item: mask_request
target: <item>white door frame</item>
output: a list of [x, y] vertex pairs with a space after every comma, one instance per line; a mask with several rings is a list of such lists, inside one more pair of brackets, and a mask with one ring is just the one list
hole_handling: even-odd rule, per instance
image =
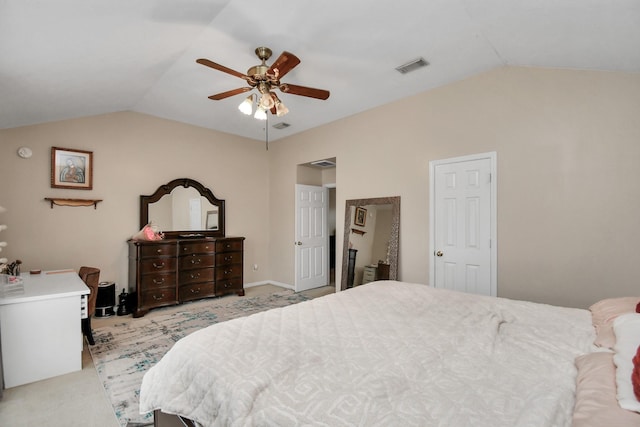
[[430, 181], [429, 188], [429, 286], [435, 286], [435, 263], [434, 254], [436, 249], [435, 246], [435, 172], [436, 166], [444, 164], [464, 162], [473, 160], [490, 159], [491, 163], [490, 169], [491, 179], [490, 224], [490, 254], [491, 258], [490, 265], [490, 270], [491, 280], [490, 287], [492, 296], [497, 296], [497, 248], [498, 244], [497, 239], [497, 152], [489, 152], [439, 160], [434, 160], [429, 162], [429, 177]]

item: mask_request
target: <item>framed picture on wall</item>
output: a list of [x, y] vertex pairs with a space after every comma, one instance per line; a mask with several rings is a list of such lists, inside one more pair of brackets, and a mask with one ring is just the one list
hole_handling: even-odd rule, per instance
[[77, 189], [92, 190], [93, 159], [93, 153], [88, 151], [55, 147], [51, 148], [51, 188], [58, 188]]
[[365, 208], [361, 207], [356, 207], [355, 213], [354, 224], [354, 225], [361, 226], [365, 226], [367, 210]]

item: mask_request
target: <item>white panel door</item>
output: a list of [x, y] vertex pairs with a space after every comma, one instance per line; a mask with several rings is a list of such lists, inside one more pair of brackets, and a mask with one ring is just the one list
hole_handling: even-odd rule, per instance
[[329, 238], [327, 230], [328, 198], [328, 190], [323, 187], [303, 185], [296, 185], [296, 205], [295, 258], [296, 262], [295, 281], [295, 291], [297, 292], [323, 286], [328, 285], [328, 243]]
[[482, 158], [461, 160], [443, 161], [432, 164], [432, 258], [432, 286], [460, 291], [493, 296], [497, 295], [497, 282], [495, 278], [494, 260], [495, 252], [491, 250], [494, 225], [492, 195], [492, 178], [493, 158], [480, 156]]

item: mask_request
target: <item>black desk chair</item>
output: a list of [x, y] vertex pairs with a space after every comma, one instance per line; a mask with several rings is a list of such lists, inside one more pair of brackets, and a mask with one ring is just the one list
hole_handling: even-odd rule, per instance
[[82, 331], [84, 336], [86, 336], [87, 340], [90, 345], [94, 345], [95, 343], [92, 333], [91, 324], [91, 318], [95, 312], [99, 281], [100, 270], [97, 268], [82, 266], [78, 273], [80, 277], [90, 289], [90, 293], [88, 298], [87, 311], [87, 317], [82, 319]]

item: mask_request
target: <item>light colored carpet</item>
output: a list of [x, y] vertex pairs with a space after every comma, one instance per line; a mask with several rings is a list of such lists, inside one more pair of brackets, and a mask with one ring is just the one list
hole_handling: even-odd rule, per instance
[[211, 299], [185, 304], [164, 313], [159, 310], [153, 312], [142, 318], [132, 319], [92, 329], [96, 344], [90, 348], [92, 359], [121, 426], [153, 425], [153, 414], [138, 415], [140, 387], [144, 373], [152, 366], [181, 338], [204, 327], [220, 322], [270, 309], [300, 302], [310, 298], [289, 290], [280, 292], [252, 297]]

